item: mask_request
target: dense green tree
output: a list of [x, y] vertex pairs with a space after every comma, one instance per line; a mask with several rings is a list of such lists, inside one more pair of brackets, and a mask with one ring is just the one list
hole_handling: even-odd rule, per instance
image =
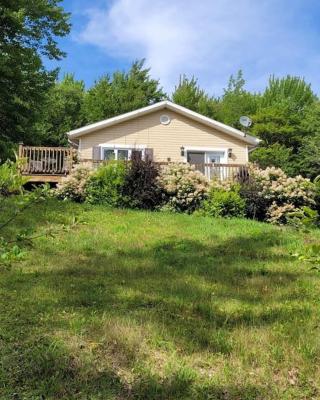
[[259, 97], [257, 94], [253, 94], [245, 90], [245, 82], [242, 71], [240, 69], [236, 76], [231, 76], [229, 80], [227, 88], [224, 91], [224, 93], [219, 102], [218, 107], [216, 107], [216, 117], [219, 121], [239, 129], [243, 129], [239, 122], [239, 118], [244, 115], [252, 116], [256, 112]]
[[55, 37], [67, 35], [70, 28], [68, 21], [69, 15], [59, 6], [60, 0], [0, 0], [0, 129], [0, 158], [5, 158], [9, 153], [10, 144], [22, 140], [30, 143], [37, 142], [37, 138], [33, 135], [32, 127], [37, 118], [44, 97], [48, 89], [53, 84], [57, 71], [47, 71], [44, 67], [42, 59], [45, 57], [58, 60], [64, 55], [58, 47]]
[[180, 77], [179, 83], [176, 87], [172, 95], [172, 101], [175, 103], [185, 107], [206, 116], [213, 118], [215, 117], [215, 108], [217, 104], [217, 100], [210, 96], [203, 90], [199, 86], [197, 79], [193, 77], [189, 79], [184, 75]]
[[276, 104], [284, 103], [290, 107], [291, 111], [299, 112], [303, 111], [315, 101], [316, 97], [311, 88], [311, 85], [306, 83], [303, 78], [288, 75], [283, 78], [276, 78], [273, 76], [270, 77], [268, 85], [261, 99], [261, 106], [264, 107], [272, 106]]
[[98, 80], [93, 87], [88, 90], [85, 97], [83, 111], [85, 117], [88, 122], [94, 122], [111, 117], [143, 107], [162, 100], [167, 97], [159, 85], [159, 81], [151, 78], [149, 74], [150, 70], [144, 67], [144, 60], [134, 62], [128, 72], [123, 72], [117, 71], [111, 77], [107, 75]]
[[250, 158], [264, 167], [269, 165], [273, 165], [281, 167], [289, 174], [293, 175], [299, 173], [306, 175], [306, 171], [302, 170], [302, 158], [305, 156], [300, 152], [305, 142], [314, 135], [315, 129], [314, 124], [314, 120], [317, 116], [315, 112], [309, 115], [310, 111], [315, 103], [316, 97], [311, 88], [302, 78], [289, 76], [279, 79], [272, 76], [266, 89], [259, 100], [257, 113], [253, 116], [254, 124], [250, 132], [259, 137], [262, 141], [259, 149], [252, 153]]
[[42, 113], [40, 121], [36, 125], [36, 129], [39, 133], [39, 136], [43, 145], [55, 146], [62, 146], [67, 145], [68, 141], [66, 132], [79, 127], [85, 124], [85, 120], [82, 114], [82, 110], [85, 92], [85, 86], [83, 81], [76, 81], [73, 74], [66, 74], [60, 83], [59, 81], [49, 90], [42, 108]]
[[278, 143], [275, 143], [267, 147], [259, 147], [251, 152], [250, 157], [250, 161], [258, 163], [261, 168], [265, 168], [271, 166], [273, 166], [281, 168], [288, 172], [290, 171], [290, 159], [292, 155], [292, 149]]
[[320, 175], [320, 132], [318, 131], [311, 137], [305, 140], [302, 145], [299, 155], [296, 160], [296, 166], [295, 173], [299, 173], [303, 175], [312, 179]]
[[306, 112], [305, 117], [301, 124], [303, 129], [307, 134], [303, 141], [300, 149], [299, 156], [297, 159], [298, 170], [308, 177], [312, 179], [319, 175], [320, 175], [320, 102], [317, 101], [310, 106]]
[[262, 140], [262, 146], [267, 147], [277, 143], [287, 147], [297, 149], [297, 148], [301, 142], [301, 134], [300, 136], [301, 128], [301, 116], [297, 113], [293, 113], [288, 105], [284, 103], [272, 105], [266, 107], [260, 107], [256, 114], [253, 117], [253, 126], [251, 129], [251, 133]]

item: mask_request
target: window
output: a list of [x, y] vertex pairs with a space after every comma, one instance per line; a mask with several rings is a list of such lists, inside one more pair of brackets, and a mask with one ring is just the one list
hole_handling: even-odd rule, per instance
[[115, 158], [115, 153], [113, 149], [104, 149], [104, 160], [114, 160]]
[[103, 159], [108, 161], [113, 160], [129, 160], [131, 159], [133, 155], [137, 155], [137, 153], [139, 153], [141, 158], [144, 158], [144, 149], [139, 150], [131, 148], [102, 148], [102, 155]]
[[129, 150], [120, 149], [118, 150], [117, 151], [117, 159], [120, 160], [128, 160], [129, 158]]

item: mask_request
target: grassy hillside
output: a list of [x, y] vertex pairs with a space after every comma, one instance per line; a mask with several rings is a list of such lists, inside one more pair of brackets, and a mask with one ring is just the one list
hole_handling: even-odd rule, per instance
[[[290, 253], [320, 238], [318, 233], [306, 234], [245, 220], [221, 220], [183, 215], [126, 211], [110, 211], [97, 207], [90, 207], [53, 201], [36, 207], [19, 220], [19, 226], [41, 226], [46, 221], [58, 226], [69, 221], [75, 213], [83, 223], [70, 230], [66, 229], [55, 238], [39, 238], [24, 260], [9, 271], [0, 270], [0, 399], [219, 399], [223, 400], [246, 399], [318, 399], [320, 395], [320, 275], [291, 257]], [[7, 231], [8, 237], [14, 233], [12, 229]]]

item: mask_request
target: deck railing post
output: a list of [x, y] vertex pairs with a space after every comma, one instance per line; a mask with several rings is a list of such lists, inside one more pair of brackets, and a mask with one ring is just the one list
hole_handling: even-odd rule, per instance
[[23, 142], [19, 142], [18, 147], [18, 157], [19, 159], [23, 158]]

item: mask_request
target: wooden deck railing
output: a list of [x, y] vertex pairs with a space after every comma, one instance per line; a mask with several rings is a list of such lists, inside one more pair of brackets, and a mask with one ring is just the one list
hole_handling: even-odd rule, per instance
[[71, 170], [73, 163], [74, 149], [65, 147], [47, 147], [25, 146], [19, 143], [19, 157], [22, 161], [21, 166], [21, 171], [23, 175], [67, 175]]
[[[192, 164], [195, 168], [204, 174], [210, 181], [215, 179], [220, 181], [227, 180], [238, 181], [242, 182], [248, 180], [249, 177], [247, 165], [243, 164], [228, 164], [208, 163], [203, 164]], [[109, 161], [101, 160], [83, 159], [79, 161], [90, 165], [94, 167], [92, 168], [97, 168], [99, 165], [107, 163]], [[170, 162], [155, 162], [153, 163], [161, 167], [167, 166]]]
[[[73, 166], [75, 155], [75, 149], [64, 147], [47, 147], [25, 146], [21, 144], [19, 146], [19, 157], [22, 161], [21, 168], [22, 175], [45, 176], [61, 176], [69, 174]], [[217, 164], [207, 163], [205, 164], [194, 164], [195, 168], [200, 171], [210, 180], [216, 179], [221, 181], [226, 180], [238, 180], [243, 181], [248, 179], [248, 173], [247, 166], [242, 164]], [[103, 160], [81, 159], [80, 163], [87, 163], [95, 168], [102, 163], [107, 163]], [[161, 167], [168, 165], [168, 162], [154, 162]]]

